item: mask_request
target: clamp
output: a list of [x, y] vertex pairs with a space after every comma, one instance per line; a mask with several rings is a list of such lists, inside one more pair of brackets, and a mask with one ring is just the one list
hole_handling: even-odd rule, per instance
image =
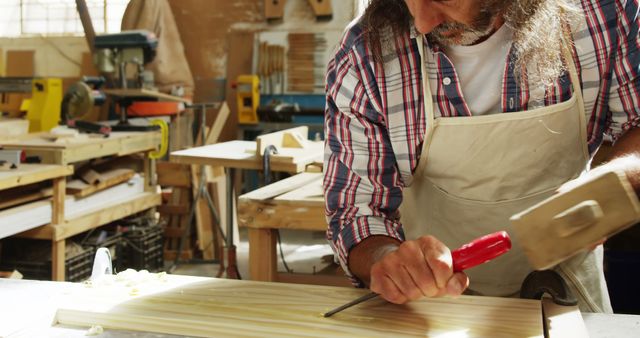
[[270, 145], [265, 148], [265, 149], [262, 155], [263, 155], [263, 164], [264, 180], [264, 184], [267, 185], [271, 183], [271, 175], [270, 160], [270, 156], [273, 154], [279, 154], [277, 149], [274, 145]]

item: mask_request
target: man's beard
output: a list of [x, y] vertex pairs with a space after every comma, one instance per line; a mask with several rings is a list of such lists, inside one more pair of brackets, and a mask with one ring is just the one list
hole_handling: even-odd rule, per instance
[[433, 42], [443, 46], [460, 45], [472, 45], [489, 37], [494, 31], [494, 27], [499, 11], [497, 8], [493, 8], [488, 4], [492, 2], [488, 0], [480, 11], [478, 17], [469, 25], [457, 22], [446, 22], [435, 27], [429, 34], [429, 38]]
[[[465, 46], [472, 45], [482, 40], [484, 40], [493, 33], [494, 29], [492, 25], [479, 29], [460, 23], [455, 22], [453, 23], [445, 23], [438, 26], [430, 33], [430, 36], [433, 41], [440, 45], [446, 46], [457, 45], [461, 45]], [[456, 32], [452, 34], [446, 34], [451, 32]]]

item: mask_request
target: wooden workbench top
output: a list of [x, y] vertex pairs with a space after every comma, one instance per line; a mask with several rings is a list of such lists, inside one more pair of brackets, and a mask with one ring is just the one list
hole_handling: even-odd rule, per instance
[[21, 164], [17, 169], [10, 169], [5, 166], [0, 168], [0, 190], [26, 185], [43, 181], [59, 177], [63, 177], [73, 173], [73, 169], [71, 166], [57, 165], [25, 164]]
[[24, 150], [28, 156], [38, 156], [43, 163], [56, 164], [67, 164], [107, 156], [121, 156], [135, 153], [155, 150], [161, 145], [161, 132], [113, 132], [106, 138], [99, 135], [92, 135], [82, 134], [76, 137], [54, 139], [49, 133], [42, 133], [30, 134], [28, 137], [13, 141], [0, 142], [2, 148]]
[[121, 279], [116, 278], [107, 283], [75, 288], [62, 297], [56, 316], [59, 323], [67, 325], [101, 325], [106, 328], [146, 331], [194, 336], [255, 337], [388, 337], [423, 336], [433, 337], [464, 333], [464, 337], [529, 337], [542, 336], [542, 314], [540, 301], [500, 298], [464, 296], [457, 298], [443, 298], [423, 300], [404, 305], [396, 305], [377, 299], [352, 308], [329, 318], [324, 318], [322, 313], [365, 294], [366, 290], [343, 287], [333, 287], [229, 280], [166, 275], [145, 274]]
[[[218, 166], [229, 168], [263, 170], [262, 157], [257, 155], [256, 150], [258, 144], [254, 141], [231, 141], [177, 151], [170, 154], [171, 161], [176, 163]], [[322, 157], [322, 143], [313, 143], [312, 149], [290, 149], [280, 150], [281, 155], [286, 154], [286, 160], [278, 160], [278, 155], [274, 155], [271, 165], [271, 170], [276, 171], [295, 173], [303, 171], [307, 165], [313, 163]]]

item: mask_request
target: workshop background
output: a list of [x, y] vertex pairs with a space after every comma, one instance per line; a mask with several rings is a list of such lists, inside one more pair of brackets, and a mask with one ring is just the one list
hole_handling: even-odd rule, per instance
[[[0, 214], [0, 277], [80, 282], [91, 278], [97, 248], [107, 247], [114, 272], [131, 269], [210, 277], [234, 275], [244, 279], [342, 286], [351, 285], [335, 262], [323, 230], [326, 226], [321, 187], [325, 69], [345, 27], [363, 11], [365, 0], [152, 0], [3, 0], [0, 4]], [[637, 225], [606, 241], [605, 269], [614, 309], [617, 313], [640, 314], [640, 299], [636, 282], [640, 276], [640, 230]]]
[[[38, 183], [0, 186], [0, 223], [13, 224], [0, 233], [0, 269], [5, 277], [51, 280], [83, 281], [90, 276], [96, 248], [109, 246], [115, 271], [130, 268], [208, 276], [219, 276], [223, 245], [227, 211], [225, 167], [207, 167], [203, 185], [200, 166], [172, 162], [170, 152], [201, 145], [236, 140], [255, 140], [259, 136], [293, 128], [293, 136], [313, 141], [313, 147], [307, 147], [304, 165], [292, 171], [280, 170], [244, 170], [235, 172], [232, 184], [241, 201], [247, 201], [241, 195], [304, 170], [317, 172], [311, 177], [316, 185], [312, 225], [284, 225], [269, 234], [277, 234], [279, 258], [268, 262], [282, 272], [294, 272], [301, 277], [280, 276], [282, 281], [317, 279], [321, 284], [350, 285], [334, 262], [324, 234], [325, 220], [318, 194], [322, 155], [325, 69], [332, 52], [349, 22], [364, 8], [363, 1], [242, 1], [97, 0], [77, 1], [17, 0], [0, 3], [0, 82], [0, 140], [3, 154], [22, 156], [24, 175], [32, 177], [30, 162], [71, 167], [72, 174], [39, 174]], [[77, 135], [58, 125], [71, 120], [112, 125], [124, 116], [129, 124], [144, 126], [165, 121], [168, 135], [163, 137], [158, 148], [167, 148], [163, 154], [152, 151], [157, 133], [147, 133], [108, 143], [120, 134], [114, 125], [110, 137], [99, 140], [100, 130], [90, 128]], [[251, 280], [248, 235], [253, 216], [247, 218], [242, 211], [256, 212], [255, 204], [239, 205], [240, 220], [233, 219], [240, 275]], [[62, 207], [42, 208], [42, 202], [52, 199], [59, 180], [65, 181]], [[127, 60], [125, 87], [121, 81], [118, 65], [129, 51], [144, 54], [144, 60]], [[205, 197], [197, 198], [197, 191], [204, 187], [212, 199], [215, 211], [210, 213]], [[63, 227], [55, 225], [56, 209], [66, 222], [65, 235], [53, 235]], [[105, 52], [115, 55], [109, 67], [104, 67]], [[155, 34], [152, 39], [142, 34], [120, 34], [140, 30]], [[114, 93], [115, 88], [149, 92]], [[101, 151], [95, 152], [88, 145], [100, 141]], [[153, 189], [161, 190], [159, 202], [153, 201]], [[147, 60], [149, 49], [155, 55]], [[133, 205], [129, 210], [115, 209]], [[312, 213], [307, 210], [302, 219]]]

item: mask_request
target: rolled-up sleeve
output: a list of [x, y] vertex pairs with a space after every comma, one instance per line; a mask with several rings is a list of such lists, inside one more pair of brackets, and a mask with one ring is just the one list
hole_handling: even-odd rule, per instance
[[380, 110], [380, 98], [376, 96], [376, 84], [370, 75], [372, 69], [363, 69], [368, 66], [356, 49], [346, 46], [339, 50], [329, 64], [327, 72], [325, 122], [324, 191], [327, 220], [328, 224], [327, 237], [344, 270], [356, 286], [362, 286], [361, 282], [352, 275], [347, 264], [350, 250], [368, 237], [374, 235], [385, 235], [401, 240], [405, 239], [398, 218], [397, 210], [402, 199], [401, 180], [390, 140], [384, 112]]
[[640, 8], [638, 0], [617, 1], [617, 21], [616, 32], [618, 36], [616, 50], [613, 56], [613, 70], [612, 83], [609, 93], [609, 107], [611, 114], [611, 118], [608, 131], [614, 140], [623, 135], [626, 131], [640, 126], [640, 57], [639, 12]]

